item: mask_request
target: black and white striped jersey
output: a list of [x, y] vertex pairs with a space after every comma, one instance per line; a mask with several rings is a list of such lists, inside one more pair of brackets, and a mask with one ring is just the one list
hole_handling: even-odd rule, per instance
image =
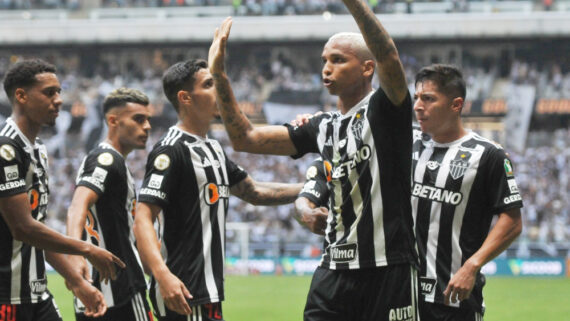
[[329, 194], [327, 183], [328, 182], [325, 167], [326, 166], [321, 157], [319, 157], [312, 162], [306, 171], [306, 180], [302, 189], [298, 196], [305, 197], [318, 207], [328, 207]]
[[[12, 119], [8, 118], [0, 127], [0, 197], [7, 197], [26, 192], [30, 200], [31, 216], [42, 223], [46, 219], [49, 190], [48, 185], [48, 169], [47, 150], [38, 138], [33, 145], [23, 134]], [[36, 303], [48, 299], [47, 282], [45, 271], [44, 251], [14, 239], [4, 219], [0, 215], [0, 304], [15, 304]]]
[[358, 269], [406, 263], [416, 264], [416, 258], [410, 201], [411, 149], [412, 142], [411, 115], [411, 99], [409, 94], [401, 106], [394, 106], [387, 97], [383, 90], [379, 89], [365, 98], [344, 115], [339, 112], [330, 112], [311, 118], [308, 124], [298, 127], [288, 126], [290, 136], [298, 152], [295, 158], [310, 152], [320, 153], [331, 179], [328, 184], [330, 193], [330, 210], [325, 239], [325, 249], [321, 263], [322, 268], [335, 269]]
[[[168, 267], [186, 286], [192, 295], [191, 305], [218, 302], [224, 300], [223, 276], [225, 248], [225, 221], [231, 187], [247, 177], [247, 172], [227, 158], [225, 153], [218, 141], [193, 135], [174, 126], [159, 141], [153, 148], [148, 158], [145, 176], [139, 195], [139, 201], [160, 206], [162, 210], [162, 222], [159, 234], [162, 243], [161, 251]], [[150, 299], [157, 303], [160, 315], [164, 315], [164, 305], [156, 281], [151, 279]]]
[[[472, 132], [453, 142], [445, 144], [438, 144], [424, 135], [418, 130], [414, 130], [412, 205], [420, 260], [420, 280], [422, 293], [427, 302], [443, 303], [443, 293], [452, 275], [480, 248], [488, 234], [493, 216], [512, 208], [522, 208], [522, 201], [514, 177], [512, 164], [501, 146]], [[461, 306], [469, 305], [477, 311], [482, 312], [483, 303], [482, 290], [484, 283], [484, 275], [478, 275], [471, 297], [467, 300], [462, 301]], [[460, 305], [451, 303], [456, 307]]]
[[[100, 289], [104, 296], [107, 307], [120, 306], [129, 302], [134, 295], [146, 289], [146, 282], [136, 247], [133, 229], [134, 215], [136, 200], [134, 181], [122, 155], [109, 144], [103, 142], [90, 152], [83, 160], [76, 179], [76, 185], [89, 188], [98, 195], [98, 200], [88, 211], [83, 239], [93, 244], [106, 249], [117, 256], [126, 264], [126, 268], [118, 272], [117, 279], [106, 283], [101, 282], [99, 272], [90, 265], [94, 286]], [[76, 299], [76, 307], [79, 312], [83, 305]]]

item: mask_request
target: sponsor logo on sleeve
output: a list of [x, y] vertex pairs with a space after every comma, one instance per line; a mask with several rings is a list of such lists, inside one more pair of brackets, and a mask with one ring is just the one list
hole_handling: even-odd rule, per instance
[[14, 159], [16, 154], [14, 149], [11, 145], [5, 144], [1, 146], [0, 147], [0, 157], [1, 157], [7, 161], [10, 161]]
[[515, 179], [508, 179], [507, 181], [511, 194], [515, 194], [519, 193], [518, 187], [516, 182]]
[[166, 193], [165, 193], [161, 191], [150, 188], [142, 188], [139, 193], [141, 195], [146, 195], [155, 197], [159, 198], [163, 200], [166, 199]]
[[92, 177], [102, 183], [104, 182], [108, 173], [107, 170], [104, 169], [99, 167], [96, 167], [93, 172]]
[[151, 174], [151, 177], [148, 184], [148, 187], [156, 189], [158, 189], [161, 187], [164, 176], [163, 175]]
[[23, 179], [19, 179], [21, 180], [11, 182], [7, 182], [4, 184], [0, 184], [0, 191], [9, 190], [25, 186], [25, 180]]
[[509, 204], [517, 201], [521, 201], [522, 199], [520, 195], [521, 194], [514, 194], [504, 198], [504, 204]]
[[170, 159], [168, 155], [164, 154], [159, 154], [154, 161], [154, 167], [158, 170], [162, 170], [160, 171], [167, 169], [170, 165]]
[[12, 166], [8, 166], [4, 167], [4, 170], [6, 181], [10, 181], [15, 180], [19, 178], [19, 171], [17, 165], [10, 165]]
[[514, 177], [513, 170], [510, 160], [509, 162], [509, 159], [504, 159], [504, 169], [507, 177]]
[[104, 166], [108, 166], [112, 164], [113, 162], [113, 157], [109, 152], [105, 152], [105, 153], [100, 154], [97, 158], [98, 163]]

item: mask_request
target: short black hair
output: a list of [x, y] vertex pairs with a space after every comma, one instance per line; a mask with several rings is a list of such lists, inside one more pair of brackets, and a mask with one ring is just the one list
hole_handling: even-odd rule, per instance
[[195, 74], [202, 69], [208, 68], [208, 63], [202, 59], [192, 59], [174, 64], [165, 71], [162, 78], [164, 94], [174, 107], [177, 112], [179, 108], [177, 95], [180, 90], [185, 90], [192, 91], [195, 79]]
[[10, 101], [13, 102], [16, 89], [21, 88], [28, 88], [37, 83], [36, 75], [44, 73], [56, 73], [57, 70], [55, 66], [40, 59], [30, 59], [28, 60], [23, 60], [18, 62], [9, 68], [4, 78], [3, 83], [4, 89]]
[[422, 68], [416, 75], [415, 84], [416, 85], [425, 81], [433, 81], [441, 92], [451, 98], [462, 97], [460, 98], [465, 99], [466, 93], [466, 85], [461, 72], [457, 67], [451, 65], [441, 64], [433, 64]]
[[103, 104], [103, 111], [106, 115], [112, 108], [125, 106], [128, 103], [134, 103], [146, 106], [150, 105], [149, 104], [149, 98], [145, 94], [138, 90], [129, 88], [122, 87], [114, 90], [105, 97]]

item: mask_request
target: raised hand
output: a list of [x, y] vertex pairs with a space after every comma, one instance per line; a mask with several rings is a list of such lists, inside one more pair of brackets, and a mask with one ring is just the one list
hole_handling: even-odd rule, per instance
[[227, 17], [222, 23], [220, 27], [215, 29], [213, 40], [209, 50], [208, 61], [209, 67], [211, 74], [224, 73], [224, 61], [226, 49], [226, 45], [230, 32], [232, 24], [232, 17]]

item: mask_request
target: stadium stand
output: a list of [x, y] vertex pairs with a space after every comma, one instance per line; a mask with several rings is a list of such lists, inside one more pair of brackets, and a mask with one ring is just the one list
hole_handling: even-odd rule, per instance
[[[14, 30], [0, 32], [0, 41], [7, 41], [0, 49], [0, 77], [10, 64], [23, 57], [43, 57], [59, 67], [65, 103], [56, 128], [44, 132], [51, 154], [51, 185], [57, 187], [51, 195], [50, 224], [64, 230], [63, 220], [74, 188], [74, 178], [83, 155], [101, 136], [103, 129], [99, 107], [102, 97], [115, 87], [125, 86], [141, 89], [150, 97], [153, 114], [153, 132], [148, 149], [174, 121], [175, 115], [163, 96], [160, 78], [162, 71], [174, 61], [206, 56], [211, 32], [208, 26], [220, 22], [218, 17], [234, 13], [246, 15], [287, 15], [320, 14], [312, 17], [300, 16], [271, 18], [278, 25], [290, 26], [297, 21], [299, 26], [284, 39], [280, 34], [267, 36], [268, 42], [254, 30], [258, 21], [267, 17], [245, 17], [244, 24], [250, 24], [251, 29], [235, 29], [236, 42], [230, 42], [228, 66], [237, 98], [245, 112], [257, 122], [281, 123], [289, 120], [296, 112], [268, 115], [267, 111], [283, 103], [293, 111], [304, 111], [300, 106], [329, 110], [334, 109], [335, 99], [322, 90], [320, 74], [320, 49], [326, 36], [306, 27], [328, 20], [324, 12], [341, 15], [344, 9], [338, 1], [327, 0], [295, 1], [199, 1], [128, 0], [100, 1], [46, 0], [0, 0], [0, 24], [14, 22]], [[570, 65], [567, 21], [570, 1], [556, 1], [550, 8], [554, 13], [539, 12], [545, 9], [541, 1], [457, 1], [426, 2], [371, 1], [377, 12], [393, 13], [393, 26], [411, 90], [414, 74], [421, 66], [434, 62], [454, 63], [462, 67], [468, 83], [468, 101], [463, 112], [470, 126], [482, 134], [505, 144], [513, 159], [525, 205], [523, 211], [525, 226], [521, 240], [508, 251], [507, 255], [566, 256], [570, 248], [570, 182]], [[311, 256], [320, 246], [320, 238], [309, 233], [291, 219], [292, 207], [269, 208], [252, 206], [232, 198], [229, 222], [250, 222], [250, 245], [257, 255], [292, 254]], [[247, 169], [257, 180], [302, 181], [311, 157], [293, 163], [284, 157], [257, 156], [233, 152], [223, 130], [214, 125], [211, 135], [223, 142], [229, 157]], [[153, 26], [138, 33], [110, 32], [110, 38], [80, 32], [76, 35], [69, 30], [55, 36], [51, 33], [73, 23], [83, 24], [86, 29], [109, 24], [110, 31], [130, 23], [138, 26], [161, 20], [163, 26], [186, 19], [206, 30], [189, 40], [161, 32], [153, 38], [142, 38]], [[522, 91], [532, 93], [530, 118], [522, 148], [507, 146], [516, 138], [507, 121], [515, 96]], [[144, 172], [146, 152], [134, 152], [129, 161], [139, 184]], [[449, 18], [465, 27], [459, 31], [440, 29], [433, 22]], [[27, 28], [19, 38], [16, 28], [25, 24], [29, 28], [48, 26], [50, 32], [32, 34]], [[424, 34], [413, 36], [405, 12], [409, 12]], [[5, 117], [11, 112], [3, 90], [0, 94], [0, 114]], [[485, 23], [501, 26], [497, 34], [486, 35]], [[237, 248], [231, 244], [236, 235], [229, 235], [228, 255], [236, 254]], [[348, 26], [339, 15], [340, 26]], [[30, 24], [29, 20], [40, 21], [40, 25]], [[510, 32], [522, 32], [512, 38]], [[187, 25], [175, 25], [182, 29]]]

